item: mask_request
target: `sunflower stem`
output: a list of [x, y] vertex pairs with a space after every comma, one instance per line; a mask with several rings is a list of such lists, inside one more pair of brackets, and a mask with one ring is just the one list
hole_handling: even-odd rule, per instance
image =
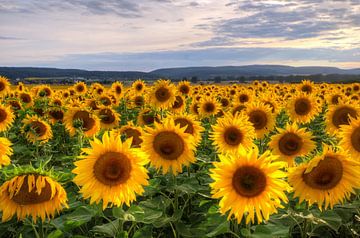
[[33, 220], [31, 220], [31, 225], [33, 230], [35, 234], [35, 236], [36, 238], [40, 238], [39, 234], [36, 228], [35, 228]]

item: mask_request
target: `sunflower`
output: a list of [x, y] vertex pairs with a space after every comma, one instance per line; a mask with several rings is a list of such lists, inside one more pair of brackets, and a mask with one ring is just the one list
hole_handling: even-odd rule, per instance
[[13, 151], [11, 147], [12, 143], [6, 138], [2, 137], [0, 137], [0, 169], [2, 166], [6, 166], [10, 164], [10, 157], [13, 153]]
[[233, 116], [234, 116], [242, 112], [242, 111], [246, 111], [246, 106], [243, 104], [236, 104], [232, 106], [231, 112]]
[[131, 88], [132, 86], [132, 88], [136, 95], [137, 94], [141, 94], [145, 91], [146, 87], [146, 85], [144, 81], [140, 79], [137, 80], [133, 82]]
[[177, 94], [176, 99], [174, 103], [171, 108], [171, 111], [174, 112], [179, 113], [183, 111], [185, 109], [186, 105], [185, 99], [182, 96], [178, 95]]
[[27, 108], [28, 108], [34, 105], [33, 99], [30, 93], [23, 91], [24, 92], [20, 92], [18, 97], [23, 104]]
[[2, 222], [8, 221], [16, 214], [18, 220], [23, 220], [30, 215], [35, 223], [39, 216], [43, 222], [47, 218], [54, 217], [56, 213], [60, 212], [65, 207], [67, 207], [67, 194], [63, 187], [57, 182], [51, 178], [52, 177], [36, 174], [25, 174], [21, 175], [18, 175], [7, 181], [0, 187], [0, 211], [2, 211]]
[[104, 95], [100, 96], [98, 100], [99, 100], [99, 104], [105, 106], [111, 106], [112, 104], [112, 98], [108, 95]]
[[340, 126], [345, 125], [349, 125], [350, 123], [350, 117], [357, 118], [360, 114], [360, 107], [355, 104], [351, 104], [347, 102], [340, 101], [340, 103], [336, 105], [330, 105], [328, 110], [326, 114], [326, 124], [328, 132], [332, 133], [333, 134], [337, 133], [340, 128]]
[[341, 147], [347, 151], [349, 151], [349, 152], [354, 160], [360, 161], [360, 116], [358, 119], [350, 118], [350, 124], [348, 125], [343, 125], [340, 127], [340, 131], [339, 136], [341, 138], [340, 143]]
[[124, 92], [124, 87], [122, 83], [120, 82], [114, 82], [111, 86], [111, 91], [114, 93], [117, 98], [121, 98], [123, 96]]
[[247, 103], [252, 102], [254, 96], [252, 91], [244, 89], [244, 90], [239, 91], [235, 96], [236, 99], [238, 103], [243, 104]]
[[190, 106], [190, 112], [194, 115], [199, 116], [199, 104], [200, 106], [199, 102], [198, 102], [194, 100], [193, 100], [192, 104]]
[[294, 159], [299, 156], [303, 156], [308, 154], [315, 149], [315, 142], [311, 140], [313, 135], [309, 132], [307, 132], [305, 128], [300, 128], [295, 124], [288, 124], [285, 129], [278, 128], [278, 134], [272, 136], [268, 146], [273, 150], [273, 154], [278, 155], [280, 159], [286, 161], [290, 167], [294, 165]]
[[44, 85], [40, 86], [37, 90], [37, 96], [42, 98], [46, 97], [50, 98], [52, 96], [53, 92], [50, 86]]
[[83, 82], [77, 82], [73, 87], [77, 94], [82, 95], [82, 94], [86, 94], [87, 90], [87, 85]]
[[11, 106], [12, 110], [16, 112], [21, 110], [23, 109], [21, 103], [17, 100], [10, 100], [6, 102], [6, 104]]
[[349, 199], [351, 193], [354, 193], [354, 188], [360, 188], [360, 164], [348, 158], [347, 154], [342, 151], [334, 152], [334, 150], [325, 145], [323, 153], [317, 156], [308, 162], [296, 167], [290, 169], [288, 177], [288, 181], [293, 187], [295, 191], [294, 196], [299, 198], [300, 203], [305, 200], [311, 205], [316, 203], [321, 211], [324, 204], [325, 209], [329, 207], [332, 209], [335, 204], [342, 202], [345, 198]]
[[175, 86], [168, 80], [159, 80], [157, 81], [156, 81], [151, 92], [148, 94], [150, 105], [158, 108], [165, 109], [170, 107], [174, 104], [176, 99], [175, 94]]
[[307, 94], [313, 94], [317, 91], [316, 90], [314, 83], [309, 80], [302, 80], [302, 83], [298, 85], [298, 89], [302, 92], [306, 93]]
[[189, 81], [182, 81], [178, 83], [178, 90], [181, 94], [186, 95], [190, 95], [191, 91], [190, 81], [189, 83]]
[[128, 122], [128, 124], [120, 128], [119, 132], [126, 137], [126, 139], [132, 138], [131, 147], [140, 148], [143, 141], [141, 138], [143, 131], [141, 127], [133, 125], [133, 123], [132, 122]]
[[50, 124], [54, 124], [58, 122], [61, 123], [63, 122], [64, 116], [65, 115], [64, 111], [60, 108], [52, 107], [54, 108], [50, 108], [47, 113], [48, 113], [50, 122], [52, 123]]
[[120, 206], [124, 203], [129, 206], [132, 201], [136, 200], [136, 194], [142, 194], [144, 191], [143, 186], [148, 185], [148, 178], [147, 171], [144, 165], [148, 163], [145, 154], [140, 150], [136, 148], [131, 148], [131, 140], [127, 140], [122, 142], [120, 136], [117, 136], [113, 133], [105, 132], [101, 141], [95, 138], [90, 142], [91, 148], [83, 148], [84, 155], [79, 156], [80, 160], [74, 163], [76, 167], [72, 172], [76, 175], [73, 181], [81, 187], [80, 191], [85, 199], [90, 198], [90, 203], [98, 203], [102, 200], [104, 210], [110, 202], [111, 205]]
[[236, 154], [243, 146], [245, 149], [249, 149], [254, 146], [253, 140], [256, 136], [255, 130], [252, 124], [249, 120], [246, 115], [242, 114], [237, 114], [235, 117], [230, 114], [226, 114], [223, 118], [219, 118], [216, 125], [212, 125], [213, 132], [211, 133], [210, 138], [214, 141], [213, 143], [216, 147], [219, 152], [225, 154], [229, 153]]
[[201, 126], [201, 122], [197, 120], [195, 116], [190, 114], [186, 114], [182, 113], [183, 114], [174, 114], [168, 117], [169, 119], [174, 121], [175, 125], [180, 125], [181, 128], [185, 127], [186, 128], [184, 132], [189, 134], [193, 136], [195, 144], [195, 146], [199, 144], [202, 138], [201, 134], [204, 130], [205, 129]]
[[133, 95], [131, 99], [131, 101], [133, 105], [133, 106], [137, 107], [141, 107], [145, 105], [145, 99], [143, 95]]
[[287, 174], [280, 170], [284, 167], [284, 162], [275, 162], [276, 156], [271, 155], [268, 150], [258, 158], [258, 153], [257, 149], [246, 151], [243, 147], [237, 155], [219, 155], [221, 161], [213, 163], [216, 168], [210, 169], [210, 177], [215, 181], [210, 184], [212, 197], [219, 199], [220, 212], [224, 214], [229, 210], [228, 218], [229, 220], [233, 214], [239, 224], [246, 214], [246, 223], [255, 223], [255, 215], [259, 224], [264, 220], [268, 220], [270, 215], [277, 212], [277, 208], [283, 208], [280, 201], [287, 202], [287, 197], [284, 191], [290, 189], [289, 185], [284, 180]]
[[170, 119], [165, 119], [163, 124], [155, 123], [155, 128], [146, 127], [146, 131], [142, 137], [143, 141], [142, 146], [143, 151], [147, 153], [149, 157], [152, 166], [159, 170], [161, 168], [164, 175], [170, 170], [175, 175], [182, 172], [182, 166], [188, 166], [195, 161], [194, 151], [195, 149], [195, 143], [193, 137], [189, 134], [185, 132], [186, 128], [181, 128], [179, 124], [175, 125], [174, 121]]
[[312, 95], [304, 93], [300, 93], [292, 97], [289, 102], [287, 106], [287, 110], [289, 114], [290, 118], [292, 122], [303, 123], [307, 123], [311, 121], [319, 112], [319, 108], [314, 97]]
[[85, 108], [75, 107], [73, 107], [68, 110], [65, 114], [64, 119], [65, 128], [68, 130], [70, 135], [73, 136], [75, 135], [77, 130], [79, 130], [83, 132], [85, 136], [90, 137], [95, 135], [100, 129], [100, 122], [98, 118], [89, 110]]
[[103, 107], [97, 111], [98, 116], [100, 119], [100, 123], [102, 128], [105, 129], [111, 129], [117, 127], [119, 123], [120, 119], [118, 114], [116, 111], [109, 107]]
[[158, 115], [153, 111], [149, 109], [144, 109], [140, 111], [137, 117], [137, 123], [139, 126], [150, 125], [156, 122], [160, 123], [160, 120]]
[[53, 136], [52, 132], [51, 127], [48, 123], [41, 119], [37, 116], [33, 116], [27, 115], [27, 117], [21, 122], [24, 124], [22, 128], [22, 133], [24, 133], [25, 134], [28, 141], [34, 144], [37, 142], [44, 143], [48, 142]]
[[208, 97], [204, 97], [200, 100], [199, 107], [199, 115], [204, 118], [207, 117], [212, 116], [217, 114], [221, 106], [219, 104], [215, 99], [216, 98]]
[[14, 117], [15, 117], [12, 111], [11, 110], [10, 106], [7, 106], [0, 104], [0, 132], [6, 131], [11, 127], [13, 122], [14, 122]]
[[263, 104], [265, 103], [256, 102], [254, 103], [248, 104], [246, 110], [246, 115], [247, 115], [250, 122], [252, 123], [256, 133], [257, 137], [257, 138], [261, 138], [267, 133], [275, 127], [275, 119], [271, 112], [271, 110], [270, 106]]
[[2, 76], [0, 76], [0, 96], [2, 96], [6, 95], [9, 90], [10, 92], [10, 84], [7, 78]]

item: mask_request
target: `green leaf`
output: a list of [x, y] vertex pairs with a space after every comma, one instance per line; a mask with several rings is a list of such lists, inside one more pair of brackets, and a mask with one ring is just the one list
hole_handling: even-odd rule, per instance
[[47, 238], [58, 238], [63, 237], [63, 232], [60, 230], [58, 229], [54, 231], [47, 235]]
[[215, 229], [205, 235], [208, 237], [212, 237], [222, 234], [226, 233], [230, 231], [229, 224], [229, 222], [227, 221], [223, 221], [225, 222], [220, 223]]
[[152, 235], [152, 230], [153, 230], [152, 226], [145, 226], [137, 230], [134, 234], [132, 238], [150, 238], [154, 237]]
[[109, 237], [113, 237], [118, 233], [120, 224], [120, 219], [116, 219], [116, 220], [110, 222], [102, 225], [96, 226], [92, 229], [93, 231], [94, 232], [102, 235], [103, 236]]

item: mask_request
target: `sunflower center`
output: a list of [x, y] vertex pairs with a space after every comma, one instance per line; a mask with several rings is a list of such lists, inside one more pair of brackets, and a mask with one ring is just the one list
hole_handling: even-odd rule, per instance
[[[28, 181], [28, 176], [26, 176], [22, 185], [18, 193], [12, 197], [13, 201], [20, 205], [26, 205], [37, 204], [45, 202], [50, 200], [52, 192], [50, 184], [45, 180], [45, 187], [42, 188], [40, 195], [37, 193], [37, 189], [33, 188], [31, 192], [29, 192]], [[35, 180], [36, 182], [37, 178], [35, 175]]]
[[180, 88], [180, 92], [184, 94], [188, 94], [190, 90], [188, 86], [184, 85], [183, 84]]
[[199, 107], [198, 103], [193, 104], [193, 108], [192, 106], [194, 112], [197, 114], [199, 114]]
[[9, 103], [15, 111], [22, 109], [21, 108], [21, 106], [19, 102], [14, 100], [10, 101], [9, 102]]
[[163, 159], [168, 160], [177, 160], [183, 153], [185, 148], [184, 147], [184, 142], [182, 138], [177, 134], [174, 132], [168, 131], [164, 131], [159, 133], [155, 136], [153, 143], [153, 147], [154, 149]]
[[238, 128], [234, 127], [230, 127], [226, 129], [224, 133], [224, 138], [225, 142], [229, 145], [236, 146], [240, 144], [242, 142], [243, 138], [243, 134]]
[[241, 94], [239, 97], [239, 99], [240, 103], [244, 103], [249, 101], [249, 96], [245, 94]]
[[156, 90], [155, 95], [156, 99], [160, 102], [166, 102], [170, 97], [171, 96], [170, 93], [169, 89], [165, 88], [166, 87], [162, 87]]
[[343, 175], [343, 167], [341, 162], [335, 157], [327, 156], [322, 160], [321, 160], [315, 168], [313, 168], [311, 172], [307, 173], [303, 173], [302, 177], [305, 183], [309, 186], [315, 189], [326, 190], [334, 188], [341, 180]]
[[229, 104], [229, 100], [226, 98], [222, 98], [220, 101], [220, 102], [222, 106], [223, 107], [227, 107]]
[[312, 91], [312, 87], [308, 85], [303, 85], [305, 86], [302, 86], [301, 90], [304, 92], [309, 93], [313, 92]]
[[3, 91], [5, 88], [5, 84], [2, 82], [0, 82], [0, 91]]
[[56, 120], [62, 120], [64, 116], [64, 114], [61, 110], [57, 110], [55, 111], [51, 111], [49, 112], [50, 116]]
[[215, 105], [211, 102], [207, 102], [204, 104], [204, 108], [205, 112], [210, 113], [214, 112], [215, 110]]
[[144, 100], [142, 96], [137, 96], [134, 98], [134, 102], [136, 106], [140, 106], [144, 105]]
[[117, 94], [121, 94], [122, 90], [120, 86], [116, 86], [115, 90]]
[[171, 107], [174, 109], [176, 109], [181, 108], [184, 103], [184, 102], [181, 96], [176, 96], [176, 99], [173, 106]]
[[95, 125], [95, 121], [92, 117], [91, 119], [89, 112], [85, 111], [80, 111], [76, 112], [73, 118], [74, 121], [78, 120], [81, 121], [82, 125], [83, 131], [87, 131], [92, 129]]
[[293, 133], [287, 133], [281, 137], [278, 143], [279, 149], [280, 150], [282, 154], [289, 156], [297, 154], [301, 149], [303, 144], [301, 137]]
[[333, 124], [338, 128], [340, 128], [340, 125], [348, 125], [349, 123], [349, 117], [356, 117], [357, 115], [357, 114], [356, 110], [352, 108], [347, 106], [345, 106], [338, 108], [334, 113], [332, 119]]
[[107, 106], [111, 105], [111, 101], [110, 98], [106, 97], [102, 97], [100, 100], [103, 105]]
[[176, 125], [180, 124], [180, 127], [184, 127], [187, 126], [186, 131], [185, 129], [185, 133], [192, 134], [194, 133], [194, 129], [193, 125], [190, 121], [185, 118], [178, 118], [174, 120], [175, 124]]
[[254, 126], [256, 130], [259, 130], [265, 128], [267, 124], [268, 118], [267, 120], [267, 116], [265, 112], [260, 110], [256, 110], [251, 112], [250, 111], [249, 118], [250, 122], [253, 123]]
[[118, 152], [107, 152], [100, 156], [97, 160], [93, 168], [94, 175], [100, 182], [106, 185], [113, 186], [121, 184], [126, 182], [130, 178], [130, 174], [132, 169], [130, 160], [123, 154]]
[[338, 95], [334, 95], [331, 99], [332, 104], [338, 104], [339, 102], [340, 96]]
[[296, 100], [295, 105], [295, 110], [296, 114], [300, 115], [301, 116], [307, 115], [311, 110], [311, 103], [308, 99], [304, 98], [303, 98]]
[[80, 86], [77, 86], [77, 91], [79, 92], [83, 92], [84, 91], [84, 87], [82, 85], [78, 85]]
[[101, 109], [99, 113], [101, 120], [101, 122], [105, 124], [111, 124], [115, 121], [115, 117], [111, 110], [107, 109], [102, 109], [102, 111]]
[[136, 86], [136, 90], [139, 91], [141, 91], [143, 87], [143, 85], [141, 84], [137, 84]]
[[140, 147], [140, 144], [144, 141], [140, 138], [141, 134], [138, 130], [131, 128], [129, 128], [123, 131], [123, 132], [126, 136], [128, 138], [132, 137], [133, 138], [132, 142], [132, 146], [135, 147]]
[[7, 112], [3, 109], [0, 109], [0, 122], [2, 122], [6, 120], [8, 116]]
[[44, 135], [45, 135], [45, 134], [47, 130], [47, 128], [45, 124], [41, 122], [37, 121], [33, 121], [35, 122], [31, 122], [30, 126], [32, 130], [36, 133], [36, 135], [40, 137]]
[[244, 197], [248, 197], [249, 198], [257, 196], [263, 192], [265, 190], [266, 186], [266, 176], [263, 171], [258, 168], [251, 166], [243, 166], [239, 168], [235, 171], [235, 172], [232, 179], [232, 183], [233, 187], [238, 194]]
[[26, 94], [22, 94], [21, 93], [20, 98], [23, 103], [30, 103], [31, 102], [31, 98], [30, 95]]
[[351, 143], [353, 147], [356, 151], [360, 152], [360, 127], [357, 127], [353, 132], [351, 135]]

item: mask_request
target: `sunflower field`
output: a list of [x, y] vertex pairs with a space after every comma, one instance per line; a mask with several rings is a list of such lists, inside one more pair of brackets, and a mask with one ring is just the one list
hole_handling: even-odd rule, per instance
[[78, 237], [132, 237], [136, 238], [159, 237], [254, 237], [360, 237], [360, 83], [346, 84], [315, 83], [305, 80], [296, 84], [272, 84], [259, 80], [248, 84], [219, 84], [193, 85], [186, 81], [176, 83], [161, 79], [150, 85], [140, 79], [127, 86], [115, 81], [110, 87], [96, 83], [89, 85], [81, 82], [65, 87], [57, 88], [46, 85], [11, 85], [6, 77], [0, 77], [0, 237]]

